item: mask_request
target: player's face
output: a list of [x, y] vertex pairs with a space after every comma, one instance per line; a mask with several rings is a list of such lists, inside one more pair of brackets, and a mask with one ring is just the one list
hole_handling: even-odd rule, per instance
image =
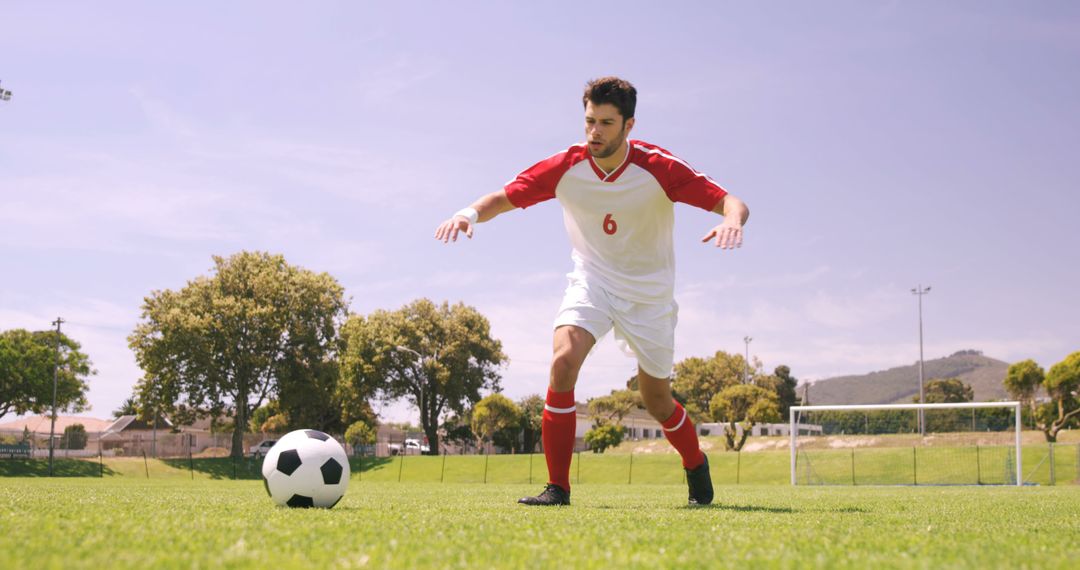
[[593, 157], [600, 159], [608, 158], [620, 149], [633, 125], [635, 119], [624, 120], [617, 108], [609, 103], [596, 105], [590, 100], [585, 107], [585, 124], [586, 140], [589, 151]]

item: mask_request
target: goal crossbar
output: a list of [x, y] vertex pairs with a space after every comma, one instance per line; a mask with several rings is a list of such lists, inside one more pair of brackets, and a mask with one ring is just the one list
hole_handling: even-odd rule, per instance
[[1004, 402], [980, 402], [913, 404], [824, 405], [791, 406], [789, 410], [790, 466], [791, 485], [797, 485], [796, 472], [797, 450], [796, 444], [797, 434], [797, 416], [798, 412], [819, 411], [831, 411], [916, 410], [989, 408], [1013, 408], [1015, 417], [1015, 440], [1016, 486], [1023, 486], [1023, 479], [1021, 475], [1022, 457], [1021, 432], [1021, 403], [1017, 401], [1008, 401]]

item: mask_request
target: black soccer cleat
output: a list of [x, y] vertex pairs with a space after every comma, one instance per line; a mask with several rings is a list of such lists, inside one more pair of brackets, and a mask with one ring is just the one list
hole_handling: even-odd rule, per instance
[[686, 469], [686, 478], [689, 490], [689, 505], [694, 506], [711, 504], [714, 496], [714, 491], [711, 479], [707, 454], [703, 454], [704, 462], [696, 468], [692, 469]]
[[558, 485], [549, 483], [545, 488], [543, 492], [534, 497], [526, 497], [519, 499], [518, 503], [531, 506], [570, 506], [570, 493]]

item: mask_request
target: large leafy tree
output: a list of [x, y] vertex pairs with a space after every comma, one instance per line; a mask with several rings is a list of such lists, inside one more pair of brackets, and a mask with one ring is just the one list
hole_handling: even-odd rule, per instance
[[352, 398], [348, 390], [341, 390], [339, 361], [330, 359], [309, 365], [294, 364], [278, 379], [278, 404], [289, 429], [313, 428], [330, 433], [343, 433], [350, 426], [358, 421], [373, 425], [377, 424], [376, 414], [371, 407], [367, 397]]
[[1009, 366], [1004, 382], [1004, 386], [1007, 392], [1023, 404], [1027, 405], [1033, 419], [1036, 411], [1035, 395], [1045, 379], [1045, 370], [1032, 359], [1028, 359], [1023, 361], [1014, 363]]
[[469, 408], [481, 399], [481, 390], [499, 390], [499, 369], [507, 359], [498, 340], [491, 337], [489, 321], [475, 309], [460, 303], [438, 305], [427, 299], [420, 299], [394, 311], [378, 310], [367, 316], [353, 315], [340, 330], [346, 348], [341, 357], [342, 388], [353, 395], [374, 394], [386, 400], [404, 399], [419, 410], [421, 426], [434, 453], [438, 450], [440, 420], [447, 411], [463, 417]]
[[[931, 379], [926, 383], [924, 391], [925, 403], [957, 403], [970, 402], [974, 400], [974, 395], [973, 388], [969, 385], [963, 383], [959, 378], [950, 378], [946, 379]], [[913, 399], [918, 404], [918, 395]]]
[[474, 406], [471, 416], [470, 427], [482, 448], [484, 442], [495, 440], [498, 434], [504, 435], [504, 441], [495, 442], [506, 447], [514, 448], [515, 429], [520, 423], [522, 411], [513, 401], [501, 394], [496, 393], [485, 397]]
[[1043, 385], [1051, 401], [1038, 408], [1036, 415], [1038, 426], [1044, 433], [1047, 442], [1056, 442], [1058, 433], [1080, 416], [1080, 350], [1069, 355], [1062, 361], [1052, 366], [1046, 375]]
[[[957, 403], [970, 402], [974, 400], [973, 388], [957, 378], [936, 378], [928, 381], [925, 386], [924, 393], [925, 403]], [[953, 432], [971, 429], [967, 418], [974, 418], [973, 413], [955, 409], [945, 410], [925, 410], [924, 415], [926, 430], [932, 432]], [[915, 403], [919, 402], [918, 394], [912, 399]]]
[[[746, 360], [740, 355], [717, 351], [711, 358], [689, 357], [676, 364], [672, 388], [685, 399], [684, 406], [694, 419], [699, 421], [708, 417], [712, 398], [723, 389], [743, 383], [746, 366]], [[756, 377], [760, 375], [760, 363], [755, 362], [751, 370]]]
[[80, 344], [64, 334], [53, 331], [28, 331], [20, 328], [0, 332], [0, 418], [12, 412], [16, 414], [52, 412], [54, 370], [57, 364], [57, 343], [58, 337], [60, 351], [56, 382], [56, 402], [58, 410], [82, 411], [87, 408], [87, 378], [97, 372], [92, 369], [88, 356], [80, 351]]
[[198, 276], [179, 291], [157, 290], [143, 301], [142, 319], [128, 341], [147, 377], [136, 389], [145, 408], [153, 404], [171, 411], [181, 423], [198, 417], [231, 415], [233, 429], [232, 456], [243, 456], [243, 438], [251, 411], [284, 386], [318, 377], [323, 364], [337, 356], [337, 329], [347, 312], [341, 285], [327, 273], [316, 273], [288, 264], [282, 256], [259, 252], [242, 252], [226, 258], [215, 256], [212, 276]]
[[780, 414], [782, 418], [788, 417], [790, 407], [796, 405], [798, 401], [798, 397], [796, 391], [797, 379], [791, 375], [790, 367], [785, 365], [781, 365], [775, 368], [773, 375], [760, 377], [756, 380], [756, 384], [764, 388], [770, 389], [776, 393], [778, 398]]
[[[740, 384], [727, 387], [715, 395], [710, 402], [710, 415], [714, 421], [725, 423], [725, 449], [740, 451], [751, 429], [755, 424], [780, 421], [779, 400], [775, 392], [758, 386], [747, 384]], [[736, 424], [741, 424], [742, 432], [740, 437]]]

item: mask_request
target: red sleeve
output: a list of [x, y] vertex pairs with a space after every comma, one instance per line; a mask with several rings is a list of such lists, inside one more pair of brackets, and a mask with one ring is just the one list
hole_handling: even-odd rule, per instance
[[727, 192], [707, 176], [695, 170], [682, 160], [661, 148], [634, 140], [636, 162], [655, 177], [671, 201], [689, 204], [711, 212], [727, 193]]
[[541, 161], [518, 174], [516, 178], [505, 185], [504, 189], [510, 202], [516, 207], [525, 208], [541, 202], [555, 198], [556, 188], [562, 177], [571, 166], [581, 159], [578, 155], [584, 150], [584, 146], [578, 145]]

